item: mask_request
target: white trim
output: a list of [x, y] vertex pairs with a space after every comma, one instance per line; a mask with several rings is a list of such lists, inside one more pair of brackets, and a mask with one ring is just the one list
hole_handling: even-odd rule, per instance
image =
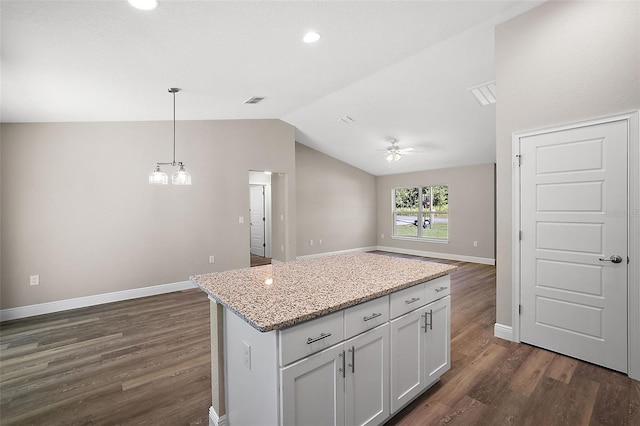
[[629, 213], [628, 217], [629, 235], [629, 254], [630, 262], [628, 266], [628, 319], [629, 323], [628, 338], [628, 376], [636, 380], [640, 380], [640, 195], [640, 149], [640, 127], [639, 110], [629, 117], [629, 161], [628, 165], [629, 181]]
[[316, 254], [299, 256], [296, 257], [296, 260], [300, 260], [317, 258], [322, 257], [334, 255], [351, 253], [364, 252], [376, 250], [376, 246], [370, 247], [364, 247], [352, 249], [341, 250], [337, 251], [320, 253]]
[[431, 252], [420, 250], [407, 249], [385, 246], [377, 246], [376, 249], [382, 251], [427, 257], [450, 260], [462, 261], [496, 266], [495, 265], [495, 259], [491, 258], [476, 257], [438, 252]]
[[512, 234], [511, 238], [512, 246], [512, 302], [511, 306], [512, 338], [513, 342], [520, 342], [520, 316], [519, 312], [520, 298], [520, 265], [521, 267], [520, 240], [519, 236], [521, 231], [520, 214], [520, 207], [521, 203], [520, 196], [520, 160], [518, 156], [521, 154], [520, 149], [520, 135], [515, 133], [512, 136]]
[[217, 414], [213, 406], [210, 406], [209, 411], [209, 426], [228, 426], [227, 416], [226, 415], [220, 416]]
[[194, 288], [195, 284], [189, 281], [179, 282], [159, 285], [107, 293], [57, 301], [0, 310], [0, 321], [17, 319], [56, 312], [80, 308], [113, 302], [132, 299], [166, 293]]
[[[618, 121], [627, 121], [629, 130], [628, 163], [628, 203], [629, 209], [628, 216], [629, 254], [630, 262], [628, 268], [628, 376], [640, 381], [640, 203], [640, 128], [639, 111], [635, 111], [591, 120], [534, 130], [512, 133], [512, 160], [516, 159], [515, 155], [520, 154], [519, 143], [521, 138], [577, 128], [602, 124]], [[520, 244], [518, 236], [520, 229], [519, 219], [520, 215], [520, 177], [516, 166], [512, 170], [512, 319], [513, 341], [520, 342], [520, 318], [518, 312], [518, 306], [520, 302]]]
[[512, 327], [497, 323], [495, 323], [494, 326], [494, 336], [505, 340], [514, 341], [513, 336], [513, 331]]

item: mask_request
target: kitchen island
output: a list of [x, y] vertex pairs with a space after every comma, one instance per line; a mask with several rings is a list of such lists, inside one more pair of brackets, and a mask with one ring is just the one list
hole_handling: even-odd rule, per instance
[[366, 253], [355, 253], [200, 275], [190, 278], [211, 298], [213, 403], [210, 416], [214, 424], [242, 425], [381, 424], [435, 383], [450, 366], [450, 318], [449, 275], [456, 266]]

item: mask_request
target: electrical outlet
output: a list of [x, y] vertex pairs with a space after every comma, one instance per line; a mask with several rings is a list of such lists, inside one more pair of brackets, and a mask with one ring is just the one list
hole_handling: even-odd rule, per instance
[[30, 285], [32, 286], [36, 286], [40, 284], [39, 281], [39, 275], [31, 275], [30, 278]]
[[309, 240], [309, 245], [312, 246], [313, 246], [314, 243], [313, 240]]
[[239, 224], [243, 224], [244, 222], [244, 218], [243, 216], [239, 216], [238, 222]]
[[281, 245], [281, 252], [284, 252], [284, 245]]
[[210, 256], [209, 257], [209, 263], [212, 264], [215, 262], [215, 257], [216, 256], [212, 255]]
[[251, 348], [250, 344], [244, 341], [242, 342], [243, 350], [243, 365], [246, 367], [250, 370], [251, 370]]
[[473, 246], [476, 247], [478, 246], [478, 242], [477, 241], [473, 241]]
[[385, 234], [381, 234], [381, 239], [384, 239], [385, 238]]
[[280, 216], [280, 221], [284, 221], [284, 216], [282, 213]]
[[319, 239], [318, 242], [321, 246], [323, 242], [322, 243], [322, 239]]

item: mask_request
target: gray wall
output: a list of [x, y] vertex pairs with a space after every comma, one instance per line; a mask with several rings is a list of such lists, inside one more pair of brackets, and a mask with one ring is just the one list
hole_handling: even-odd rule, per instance
[[[302, 256], [365, 247], [375, 246], [376, 220], [376, 189], [375, 177], [363, 171], [298, 143], [295, 148], [296, 156], [297, 220], [297, 255]], [[309, 240], [314, 240], [314, 245], [310, 247]], [[322, 240], [321, 246], [318, 240]]]
[[[186, 163], [193, 177], [192, 187], [149, 186], [146, 178], [157, 161], [172, 161], [172, 122], [154, 122], [3, 124], [1, 130], [1, 251], [2, 257], [1, 308], [9, 308], [187, 280], [189, 275], [249, 266], [249, 170], [268, 170], [284, 173], [286, 194], [278, 194], [278, 207], [286, 220], [273, 229], [291, 259], [295, 254], [295, 164], [294, 127], [278, 120], [235, 120], [231, 121], [178, 121], [176, 130], [177, 159]], [[29, 286], [29, 275], [40, 274], [40, 286]], [[215, 255], [215, 264], [208, 264], [208, 255]], [[244, 224], [239, 224], [238, 216], [245, 216]]]
[[512, 198], [512, 164], [511, 141], [512, 133], [585, 120], [634, 110], [640, 108], [640, 2], [558, 2], [554, 1], [546, 3], [496, 27], [496, 81], [498, 100], [496, 105], [497, 149], [497, 323], [509, 326], [512, 322], [511, 310], [512, 228], [511, 208]]
[[[494, 236], [494, 208], [495, 204], [494, 193], [494, 164], [482, 164], [471, 166], [442, 169], [377, 177], [377, 245], [403, 250], [421, 251], [441, 254], [445, 257], [459, 258], [460, 256], [486, 259], [488, 263], [495, 259]], [[396, 187], [419, 185], [440, 185], [447, 184], [449, 188], [449, 244], [400, 240], [391, 238], [393, 230], [392, 201], [392, 190]], [[473, 246], [473, 240], [478, 242], [477, 248]]]

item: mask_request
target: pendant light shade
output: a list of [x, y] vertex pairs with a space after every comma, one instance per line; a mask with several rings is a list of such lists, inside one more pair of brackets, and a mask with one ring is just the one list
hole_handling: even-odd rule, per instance
[[[179, 170], [173, 173], [172, 176], [172, 184], [175, 185], [191, 185], [191, 175], [184, 169], [184, 165], [180, 164]], [[166, 176], [165, 174], [165, 178], [166, 180]]]
[[168, 176], [160, 168], [161, 165], [169, 165], [174, 167], [178, 166], [179, 170], [172, 174], [172, 185], [191, 185], [192, 181], [191, 176], [185, 169], [184, 163], [176, 161], [176, 145], [175, 130], [176, 126], [175, 111], [175, 94], [182, 89], [177, 88], [171, 88], [167, 90], [173, 94], [173, 162], [160, 162], [156, 163], [156, 167], [149, 175], [149, 184], [158, 185], [168, 185]]
[[160, 165], [157, 165], [155, 170], [150, 173], [149, 176], [149, 184], [160, 185], [164, 185], [168, 184], [168, 178], [167, 174], [163, 172], [160, 168]]

